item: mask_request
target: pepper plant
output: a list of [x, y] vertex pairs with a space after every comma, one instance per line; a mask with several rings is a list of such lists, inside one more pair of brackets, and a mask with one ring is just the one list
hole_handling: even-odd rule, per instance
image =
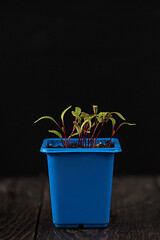
[[[67, 107], [61, 114], [61, 119], [62, 123], [61, 126], [59, 125], [55, 119], [49, 116], [45, 116], [41, 117], [34, 122], [35, 123], [43, 119], [49, 119], [53, 121], [57, 126], [59, 128], [60, 132], [56, 130], [50, 130], [48, 131], [58, 136], [61, 140], [63, 147], [67, 148], [69, 147], [70, 139], [75, 136], [77, 135], [79, 139], [79, 146], [82, 147], [90, 147], [94, 148], [95, 146], [96, 141], [100, 134], [105, 124], [106, 125], [110, 120], [112, 124], [112, 130], [110, 140], [107, 142], [106, 147], [109, 147], [110, 144], [112, 139], [120, 128], [121, 126], [126, 125], [137, 125], [135, 124], [126, 122], [124, 117], [123, 117], [121, 113], [117, 112], [99, 112], [98, 114], [98, 107], [97, 105], [93, 105], [93, 113], [91, 114], [87, 114], [89, 113], [82, 112], [80, 107], [75, 107], [75, 110], [70, 112], [74, 118], [72, 130], [69, 136], [67, 138], [66, 132], [66, 128], [65, 124], [64, 117], [66, 113], [72, 106]], [[123, 121], [117, 128], [115, 128], [116, 122], [115, 116], [119, 118]]]

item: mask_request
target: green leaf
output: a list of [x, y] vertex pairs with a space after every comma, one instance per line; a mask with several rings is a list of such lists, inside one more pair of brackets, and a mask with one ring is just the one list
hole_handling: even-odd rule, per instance
[[95, 125], [95, 121], [91, 126], [91, 128]]
[[84, 112], [81, 112], [82, 117], [86, 120], [87, 119], [88, 121], [89, 117], [89, 114]]
[[111, 117], [112, 119], [112, 116], [111, 112], [106, 112], [106, 117], [103, 119], [105, 119], [105, 123], [107, 123], [108, 122]]
[[76, 115], [75, 111], [71, 111], [72, 114], [75, 118], [76, 116]]
[[94, 114], [97, 114], [98, 112], [98, 106], [97, 105], [93, 105], [93, 110]]
[[103, 117], [101, 117], [97, 116], [97, 120], [99, 121], [100, 124], [103, 120]]
[[132, 126], [137, 124], [133, 123], [124, 122], [120, 124], [118, 128], [119, 128], [123, 125], [128, 125]]
[[57, 123], [52, 117], [48, 116], [43, 116], [41, 117], [34, 122], [35, 123], [36, 123], [41, 120], [44, 119], [49, 119], [56, 123], [57, 125]]
[[75, 112], [73, 111], [71, 112], [74, 117], [77, 118], [78, 121], [81, 122], [81, 116], [80, 116]]
[[121, 124], [126, 124], [132, 126], [137, 124], [133, 123], [128, 123], [126, 122]]
[[97, 115], [101, 116], [106, 117], [108, 113], [109, 112], [101, 112]]
[[61, 114], [61, 117], [63, 123], [64, 121], [64, 117], [65, 113], [73, 106], [70, 106], [64, 110]]
[[117, 121], [113, 118], [111, 117], [108, 119], [112, 121], [112, 123], [113, 129], [114, 129], [116, 122]]
[[77, 107], [75, 107], [75, 113], [79, 116], [81, 112], [81, 108]]
[[98, 122], [95, 127], [94, 131], [96, 131], [100, 123], [101, 122]]
[[83, 129], [84, 132], [89, 133], [90, 133], [90, 131], [84, 130]]
[[88, 121], [90, 129], [92, 126], [92, 124], [91, 119], [95, 117], [96, 115], [95, 114], [93, 115], [94, 114], [90, 115], [88, 113], [82, 112], [81, 114], [84, 119], [84, 122]]
[[87, 120], [89, 124], [90, 129], [91, 128], [92, 122], [91, 123], [92, 115], [91, 117], [88, 113], [82, 112], [82, 114], [81, 114], [84, 119], [85, 122]]
[[47, 130], [52, 133], [53, 133], [58, 136], [58, 137], [62, 139], [62, 137], [61, 133], [57, 132], [59, 131], [53, 130]]
[[84, 126], [88, 121], [89, 120], [86, 120], [82, 123], [81, 128], [82, 131]]
[[81, 128], [77, 123], [77, 122], [74, 121], [73, 123], [75, 126], [78, 133], [78, 135], [80, 135], [82, 131]]
[[91, 129], [92, 125], [92, 123], [90, 119], [90, 117], [88, 121], [89, 123], [89, 129]]
[[125, 118], [122, 116], [123, 115], [118, 112], [111, 112], [111, 114], [115, 114], [120, 118], [125, 121]]
[[[72, 133], [72, 137], [79, 135], [78, 132], [73, 134]], [[69, 137], [70, 137], [70, 136], [69, 135]]]
[[98, 114], [90, 114], [89, 117], [91, 119], [98, 116], [96, 115]]
[[98, 120], [101, 120], [99, 121], [107, 120], [109, 116], [109, 112], [101, 112], [97, 115], [102, 118]]

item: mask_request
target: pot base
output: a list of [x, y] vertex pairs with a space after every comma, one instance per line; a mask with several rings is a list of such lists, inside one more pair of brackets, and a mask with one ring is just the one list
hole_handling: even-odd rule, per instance
[[107, 223], [105, 224], [55, 224], [55, 227], [58, 228], [80, 228], [78, 227], [82, 226], [82, 228], [103, 228], [107, 227]]

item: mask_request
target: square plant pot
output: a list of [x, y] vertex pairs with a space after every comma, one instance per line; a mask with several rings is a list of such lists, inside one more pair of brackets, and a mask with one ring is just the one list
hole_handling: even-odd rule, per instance
[[[56, 138], [44, 139], [41, 149], [41, 151], [47, 154], [48, 169], [50, 189], [51, 203], [53, 222], [57, 228], [78, 228], [80, 224], [85, 228], [105, 228], [109, 222], [110, 214], [111, 197], [114, 159], [114, 154], [122, 151], [118, 139], [114, 138], [111, 140], [114, 144], [114, 148], [47, 148], [47, 144], [57, 145], [61, 145], [61, 140]], [[99, 138], [96, 142], [104, 142], [110, 139], [104, 138]], [[75, 138], [70, 140], [70, 143], [79, 141]]]

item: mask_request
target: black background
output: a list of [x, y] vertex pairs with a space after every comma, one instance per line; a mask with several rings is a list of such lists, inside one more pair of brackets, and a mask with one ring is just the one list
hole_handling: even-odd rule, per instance
[[[35, 3], [23, 2], [14, 2], [0, 1], [0, 27], [1, 35], [0, 40], [1, 92], [0, 96], [1, 114], [1, 159], [0, 176], [15, 175], [38, 175], [46, 170], [45, 156], [38, 151], [44, 138], [53, 136], [46, 130], [54, 128], [52, 122], [42, 120], [38, 125], [33, 124], [34, 120], [43, 115], [50, 115], [60, 122], [60, 112], [70, 105], [79, 106], [85, 111], [92, 112], [92, 104], [98, 104], [100, 111], [119, 111], [126, 117], [127, 121], [137, 123], [134, 127], [125, 126], [117, 134], [124, 152], [116, 155], [115, 174], [156, 174], [160, 173], [159, 144], [159, 137], [160, 133], [159, 122], [160, 110], [159, 106], [160, 94], [160, 69], [159, 65], [160, 41], [159, 21], [160, 13], [160, 6], [154, 1], [144, 4], [131, 2], [107, 3], [99, 1], [88, 3], [73, 2], [75, 3], [62, 2], [49, 4], [47, 1]], [[106, 138], [110, 133], [106, 129], [101, 136]], [[66, 114], [66, 123], [70, 127], [69, 119], [69, 114]]]

